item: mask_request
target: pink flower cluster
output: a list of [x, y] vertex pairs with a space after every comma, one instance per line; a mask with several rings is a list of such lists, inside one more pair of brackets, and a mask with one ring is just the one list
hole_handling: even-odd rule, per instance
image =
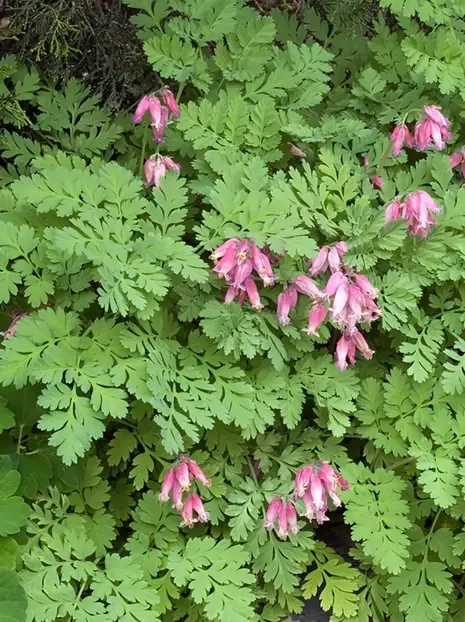
[[268, 253], [258, 247], [255, 243], [245, 239], [231, 238], [211, 253], [211, 258], [215, 263], [213, 270], [220, 278], [224, 278], [229, 286], [225, 298], [225, 303], [232, 303], [237, 296], [240, 305], [248, 298], [253, 308], [259, 311], [263, 308], [253, 274], [254, 270], [265, 286], [271, 286], [277, 281], [271, 266], [272, 259]]
[[329, 269], [332, 273], [324, 289], [320, 290], [311, 278], [304, 276], [297, 277], [278, 297], [278, 321], [282, 324], [289, 324], [289, 312], [297, 303], [298, 292], [307, 296], [314, 302], [309, 311], [308, 325], [305, 331], [309, 335], [316, 335], [319, 327], [326, 318], [328, 311], [331, 320], [343, 333], [336, 346], [336, 366], [341, 370], [347, 369], [347, 359], [351, 364], [355, 364], [355, 353], [357, 349], [365, 358], [370, 359], [373, 353], [357, 327], [357, 323], [371, 323], [381, 315], [381, 310], [374, 301], [380, 293], [372, 285], [366, 276], [360, 275], [344, 265], [343, 256], [348, 246], [343, 242], [338, 242], [332, 247], [323, 246], [314, 260], [309, 260], [311, 276], [315, 277]]
[[392, 145], [392, 156], [397, 157], [405, 145], [411, 148], [415, 147], [420, 151], [426, 151], [430, 146], [439, 151], [445, 150], [447, 140], [451, 140], [452, 136], [449, 129], [450, 123], [448, 119], [442, 114], [440, 106], [434, 105], [424, 106], [425, 116], [415, 123], [413, 138], [407, 125], [403, 123], [396, 125], [390, 137]]
[[[154, 94], [144, 95], [137, 105], [133, 118], [133, 124], [139, 124], [147, 113], [149, 113], [154, 141], [156, 144], [163, 142], [164, 130], [169, 123], [170, 113], [175, 119], [181, 115], [175, 98], [173, 94], [168, 88], [165, 87], [160, 91], [161, 99]], [[162, 156], [157, 153], [153, 155], [145, 162], [144, 169], [144, 173], [147, 187], [153, 185], [159, 188], [161, 178], [163, 178], [168, 170], [172, 170], [176, 172], [180, 172], [180, 166], [171, 158], [167, 156]]]
[[190, 490], [193, 479], [197, 480], [207, 487], [211, 486], [211, 482], [197, 463], [184, 455], [181, 455], [177, 464], [170, 468], [166, 474], [164, 479], [159, 497], [159, 501], [168, 502], [171, 493], [173, 506], [180, 514], [183, 520], [182, 526], [192, 527], [197, 522], [208, 522], [209, 516], [204, 507], [201, 499], [199, 495], [195, 493], [191, 493], [187, 498], [183, 499], [183, 493]]
[[426, 237], [430, 227], [435, 226], [436, 222], [432, 214], [441, 214], [441, 209], [427, 192], [419, 190], [407, 195], [405, 201], [395, 200], [387, 206], [385, 216], [385, 226], [391, 222], [401, 219], [406, 221], [408, 230], [411, 234]]
[[12, 317], [12, 321], [8, 327], [5, 331], [0, 331], [0, 336], [2, 336], [4, 340], [8, 339], [14, 335], [16, 331], [17, 325], [22, 318], [28, 315], [28, 312], [19, 312], [21, 313], [14, 312], [10, 312], [10, 316]]
[[[338, 493], [338, 487], [346, 491], [349, 487], [348, 483], [328, 462], [324, 461], [306, 466], [299, 470], [296, 476], [294, 486], [294, 502], [302, 498], [306, 510], [302, 515], [311, 521], [315, 520], [319, 525], [330, 519], [326, 515], [328, 509], [328, 496], [336, 508], [342, 503]], [[270, 503], [267, 510], [264, 525], [267, 529], [273, 529], [278, 522], [277, 536], [284, 539], [291, 533], [295, 534], [299, 531], [296, 508], [291, 501], [285, 501], [279, 497], [274, 497]]]

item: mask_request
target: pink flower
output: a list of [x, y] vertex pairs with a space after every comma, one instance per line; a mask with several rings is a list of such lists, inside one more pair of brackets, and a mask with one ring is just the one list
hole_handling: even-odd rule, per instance
[[154, 122], [154, 115], [152, 115], [152, 122], [151, 124], [152, 128], [152, 132], [155, 143], [162, 143], [164, 139], [164, 130], [168, 124], [169, 116], [169, 111], [165, 106], [161, 106], [158, 114]]
[[296, 288], [292, 285], [285, 288], [283, 292], [278, 296], [277, 303], [277, 314], [278, 320], [281, 325], [286, 325], [290, 323], [289, 313], [297, 305], [298, 296]]
[[182, 493], [183, 492], [180, 484], [177, 478], [176, 477], [173, 483], [172, 492], [173, 508], [177, 509], [178, 511], [183, 508]]
[[303, 294], [313, 299], [321, 299], [323, 296], [323, 294], [316, 285], [309, 277], [302, 275], [299, 276], [294, 279], [294, 285], [298, 292]]
[[286, 539], [288, 535], [287, 526], [287, 512], [286, 505], [282, 502], [278, 515], [278, 529], [277, 533], [278, 537], [282, 539]]
[[302, 329], [309, 335], [318, 335], [317, 331], [319, 327], [325, 319], [327, 314], [327, 308], [325, 302], [318, 302], [311, 306], [309, 314], [308, 321], [308, 326], [306, 329]]
[[266, 517], [264, 523], [265, 528], [269, 529], [273, 529], [276, 520], [283, 505], [282, 498], [276, 497], [272, 499], [269, 505], [266, 513]]
[[327, 246], [323, 246], [319, 251], [315, 259], [309, 260], [309, 264], [311, 264], [310, 274], [313, 277], [317, 276], [328, 268], [328, 259], [329, 249]]
[[343, 322], [347, 311], [347, 304], [349, 300], [349, 287], [347, 279], [340, 284], [334, 296], [332, 305], [331, 310], [331, 318], [338, 323]]
[[133, 116], [133, 124], [139, 124], [149, 108], [149, 96], [144, 95], [138, 103], [135, 112]]
[[291, 501], [287, 501], [286, 506], [287, 527], [292, 534], [296, 535], [299, 531], [299, 527], [297, 523], [297, 513], [294, 506]]
[[352, 340], [355, 345], [357, 349], [362, 355], [366, 359], [371, 359], [374, 353], [374, 351], [370, 349], [363, 335], [357, 330], [353, 336], [352, 334]]
[[224, 300], [225, 304], [229, 304], [233, 302], [239, 292], [239, 288], [235, 287], [234, 285], [230, 285], [227, 290], [225, 295], [225, 299]]
[[188, 470], [191, 475], [205, 486], [210, 487], [211, 485], [211, 479], [207, 478], [205, 474], [201, 468], [197, 463], [197, 462], [189, 458], [185, 458], [185, 463], [187, 464]]
[[276, 278], [272, 270], [270, 262], [267, 256], [257, 247], [255, 243], [252, 243], [251, 250], [251, 256], [253, 267], [263, 281], [264, 285], [267, 286], [274, 284]]
[[305, 466], [298, 471], [296, 475], [294, 486], [294, 499], [296, 500], [299, 498], [303, 497], [310, 484], [311, 478], [313, 474], [313, 466]]
[[237, 264], [235, 270], [232, 284], [234, 287], [238, 287], [244, 283], [248, 279], [251, 274], [253, 269], [252, 260], [248, 259], [240, 263]]
[[349, 487], [348, 483], [342, 477], [328, 462], [320, 462], [311, 467], [305, 467], [299, 471], [296, 477], [296, 485], [298, 475], [306, 469], [312, 469], [310, 481], [310, 485], [306, 487], [303, 498], [306, 509], [305, 516], [311, 521], [315, 519], [319, 525], [330, 519], [325, 515], [328, 509], [328, 495], [336, 508], [341, 505], [341, 500], [338, 494], [338, 487], [345, 491]]
[[210, 256], [211, 260], [217, 261], [224, 256], [226, 252], [232, 248], [233, 248], [235, 253], [239, 239], [237, 238], [231, 238], [218, 247]]
[[445, 128], [449, 128], [450, 122], [440, 111], [442, 110], [441, 106], [435, 105], [430, 105], [428, 106], [424, 106], [424, 110], [426, 115], [436, 124], [441, 127]]
[[392, 151], [392, 156], [397, 157], [406, 143], [408, 147], [412, 148], [414, 145], [413, 139], [407, 126], [403, 123], [395, 126], [395, 127], [390, 137], [393, 146]]
[[194, 493], [187, 499], [191, 499], [193, 510], [197, 513], [198, 521], [204, 523], [209, 521], [209, 514], [205, 510], [203, 503], [199, 495]]
[[165, 103], [169, 110], [175, 118], [179, 118], [180, 112], [175, 98], [173, 94], [169, 89], [165, 87], [162, 91], [162, 97]]
[[250, 278], [247, 278], [244, 284], [247, 295], [252, 306], [255, 310], [259, 311], [263, 309], [263, 305], [261, 303], [260, 296], [256, 285], [254, 280]]
[[169, 494], [172, 490], [175, 479], [175, 472], [174, 468], [170, 468], [167, 472], [163, 481], [161, 491], [159, 495], [159, 500], [166, 503], [169, 499]]
[[374, 187], [378, 188], [382, 188], [383, 184], [384, 186], [385, 181], [383, 178], [377, 175], [374, 175], [370, 177], [370, 179]]
[[385, 226], [387, 226], [390, 222], [399, 220], [401, 216], [403, 206], [400, 201], [395, 200], [389, 204], [386, 208], [385, 217]]
[[186, 491], [190, 489], [190, 479], [189, 470], [188, 466], [186, 462], [181, 462], [175, 469], [175, 473], [177, 481], [178, 481], [182, 491]]
[[337, 342], [335, 355], [336, 361], [336, 367], [341, 371], [347, 370], [348, 365], [347, 361], [348, 357], [351, 362], [354, 361], [355, 351], [355, 346], [354, 342], [350, 339], [343, 335]]
[[168, 156], [153, 155], [144, 163], [144, 171], [146, 183], [147, 186], [153, 185], [156, 187], [160, 187], [160, 181], [166, 174], [167, 169], [179, 172], [181, 167]]
[[343, 284], [347, 284], [348, 282], [347, 278], [343, 272], [334, 272], [329, 279], [323, 292], [326, 297], [334, 296], [339, 287]]
[[429, 194], [424, 191], [420, 190], [409, 194], [407, 197], [403, 216], [407, 223], [407, 228], [410, 233], [423, 237], [427, 236], [430, 227], [437, 224], [431, 214], [440, 214], [441, 210]]
[[[190, 528], [197, 522], [208, 522], [209, 518], [209, 514], [205, 510], [202, 501], [198, 495], [194, 493], [185, 500], [181, 513], [183, 521], [180, 526], [186, 526]], [[194, 518], [194, 511], [198, 515]]]
[[452, 154], [450, 157], [450, 164], [451, 168], [454, 168], [460, 165], [461, 169], [462, 176], [465, 177], [465, 148], [461, 148], [460, 152]]
[[363, 275], [355, 274], [354, 279], [355, 284], [365, 295], [372, 299], [377, 298], [379, 294], [379, 290], [374, 287], [367, 277]]
[[429, 146], [431, 141], [432, 125], [432, 121], [429, 119], [421, 119], [415, 124], [414, 133], [414, 138], [415, 144], [418, 150], [422, 151], [426, 151]]
[[245, 240], [240, 241], [237, 248], [236, 258], [238, 263], [240, 263], [244, 261], [249, 258], [249, 242], [247, 239], [243, 239]]
[[290, 147], [291, 154], [297, 157], [304, 158], [306, 157], [306, 153], [301, 149], [299, 147], [292, 143], [289, 143]]
[[236, 249], [236, 245], [231, 245], [224, 253], [221, 258], [213, 268], [213, 272], [217, 273], [219, 277], [223, 278], [227, 278], [228, 274], [235, 268], [237, 264]]

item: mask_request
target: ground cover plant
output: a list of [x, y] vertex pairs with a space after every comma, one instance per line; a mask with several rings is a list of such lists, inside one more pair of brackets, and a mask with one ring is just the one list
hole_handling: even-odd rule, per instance
[[[310, 9], [293, 16], [274, 10], [265, 16], [236, 0], [126, 0], [153, 73], [153, 87], [129, 113], [115, 117], [76, 79], [56, 88], [10, 55], [0, 62], [3, 171], [0, 178], [0, 301], [3, 309], [0, 355], [0, 612], [6, 620], [56, 621], [279, 621], [301, 612], [305, 600], [316, 595], [333, 622], [462, 622], [465, 615], [464, 582], [465, 306], [465, 150], [462, 126], [465, 94], [465, 38], [462, 1], [383, 1], [374, 36], [354, 39], [331, 27]], [[321, 536], [326, 527], [350, 530], [354, 548], [343, 558]]]

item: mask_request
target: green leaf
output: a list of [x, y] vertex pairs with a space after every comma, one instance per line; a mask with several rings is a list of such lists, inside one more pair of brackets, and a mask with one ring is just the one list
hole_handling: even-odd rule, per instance
[[1, 622], [26, 622], [27, 599], [23, 588], [21, 587], [18, 576], [11, 570], [4, 567], [0, 567], [0, 618]]
[[18, 489], [20, 482], [20, 475], [18, 471], [12, 469], [12, 464], [10, 458], [6, 456], [0, 456], [0, 536], [6, 536], [12, 534], [18, 533], [22, 527], [26, 524], [30, 510], [28, 506], [21, 497], [15, 495]]

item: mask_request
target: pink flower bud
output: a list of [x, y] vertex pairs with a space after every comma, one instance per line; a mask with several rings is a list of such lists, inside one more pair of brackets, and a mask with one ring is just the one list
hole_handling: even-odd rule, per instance
[[312, 277], [318, 276], [321, 272], [325, 271], [328, 267], [328, 259], [329, 249], [327, 246], [323, 246], [319, 251], [315, 259], [310, 261], [312, 261], [311, 266], [310, 273]]
[[308, 322], [308, 327], [304, 331], [309, 335], [318, 335], [317, 331], [319, 327], [325, 319], [327, 312], [327, 308], [324, 302], [316, 302], [311, 308], [309, 313]]
[[451, 168], [454, 168], [461, 164], [463, 160], [463, 156], [462, 152], [457, 152], [459, 153], [454, 153], [450, 155], [449, 159]]
[[281, 499], [278, 497], [273, 498], [268, 507], [264, 524], [264, 527], [268, 529], [273, 529], [276, 520], [279, 514], [279, 512], [283, 504]]
[[323, 296], [323, 294], [316, 285], [308, 276], [300, 275], [294, 280], [294, 284], [297, 291], [303, 294], [308, 296], [313, 299], [321, 299]]
[[321, 510], [324, 508], [325, 500], [325, 493], [323, 485], [318, 473], [314, 471], [311, 477], [310, 482], [310, 491], [312, 496], [313, 504], [317, 510]]
[[261, 303], [260, 296], [256, 285], [254, 280], [250, 278], [247, 278], [244, 284], [247, 295], [252, 306], [255, 310], [260, 311], [263, 309], [263, 305]]
[[156, 161], [157, 160], [150, 158], [145, 162], [144, 167], [144, 174], [147, 187], [153, 184], [154, 172], [156, 165]]
[[432, 127], [432, 121], [429, 119], [422, 119], [415, 124], [414, 135], [415, 144], [418, 150], [422, 151], [426, 151], [429, 146], [431, 141]]
[[144, 95], [139, 102], [136, 108], [135, 112], [133, 116], [133, 124], [139, 124], [149, 108], [149, 96]]
[[431, 128], [431, 138], [434, 146], [436, 150], [441, 151], [445, 149], [446, 145], [443, 139], [441, 129], [436, 123], [432, 123]]
[[161, 158], [166, 167], [170, 170], [172, 170], [176, 172], [180, 172], [181, 166], [177, 163], [171, 158], [167, 156], [162, 156]]
[[401, 215], [402, 205], [397, 199], [389, 204], [386, 208], [385, 217], [385, 226], [387, 226], [390, 222], [399, 220]]
[[193, 510], [197, 513], [198, 517], [198, 521], [204, 523], [209, 521], [209, 514], [205, 510], [203, 503], [199, 495], [194, 493], [189, 498], [191, 502]]
[[196, 479], [204, 485], [208, 487], [211, 486], [211, 479], [207, 478], [205, 474], [201, 468], [197, 463], [197, 462], [191, 459], [187, 458], [186, 463], [190, 474]]
[[342, 316], [348, 302], [349, 298], [349, 287], [347, 282], [343, 282], [338, 288], [335, 295], [333, 299], [333, 303], [331, 309], [331, 316], [335, 321], [339, 321]]
[[278, 320], [281, 325], [286, 325], [290, 323], [289, 313], [296, 306], [298, 297], [297, 291], [294, 286], [289, 286], [278, 296], [277, 303], [277, 314]]
[[157, 123], [152, 122], [152, 128], [153, 138], [156, 144], [162, 143], [164, 139], [164, 131], [168, 123], [169, 115], [169, 111], [165, 106], [161, 106]]
[[160, 187], [160, 183], [162, 178], [166, 175], [166, 167], [163, 159], [159, 158], [155, 160], [155, 165], [153, 168], [153, 183], [156, 188]]
[[180, 112], [175, 98], [173, 94], [169, 89], [165, 87], [162, 91], [162, 97], [166, 105], [172, 114], [174, 118], [179, 118]]
[[163, 481], [161, 491], [159, 495], [159, 499], [161, 502], [165, 502], [169, 500], [169, 494], [172, 490], [175, 479], [175, 473], [174, 468], [170, 468], [167, 472]]
[[155, 127], [160, 127], [161, 121], [161, 110], [162, 108], [160, 100], [157, 97], [151, 96], [149, 98], [149, 103], [148, 108], [151, 120], [151, 124]]
[[374, 187], [378, 188], [382, 188], [383, 184], [384, 186], [385, 181], [383, 178], [377, 175], [374, 175], [370, 177], [370, 179]]
[[348, 253], [348, 246], [346, 242], [344, 241], [340, 241], [336, 243], [335, 243], [334, 247], [335, 247], [342, 261], [343, 256], [347, 251]]
[[230, 285], [227, 290], [225, 296], [224, 302], [225, 304], [229, 304], [233, 302], [234, 301], [236, 297], [239, 289], [232, 285]]

